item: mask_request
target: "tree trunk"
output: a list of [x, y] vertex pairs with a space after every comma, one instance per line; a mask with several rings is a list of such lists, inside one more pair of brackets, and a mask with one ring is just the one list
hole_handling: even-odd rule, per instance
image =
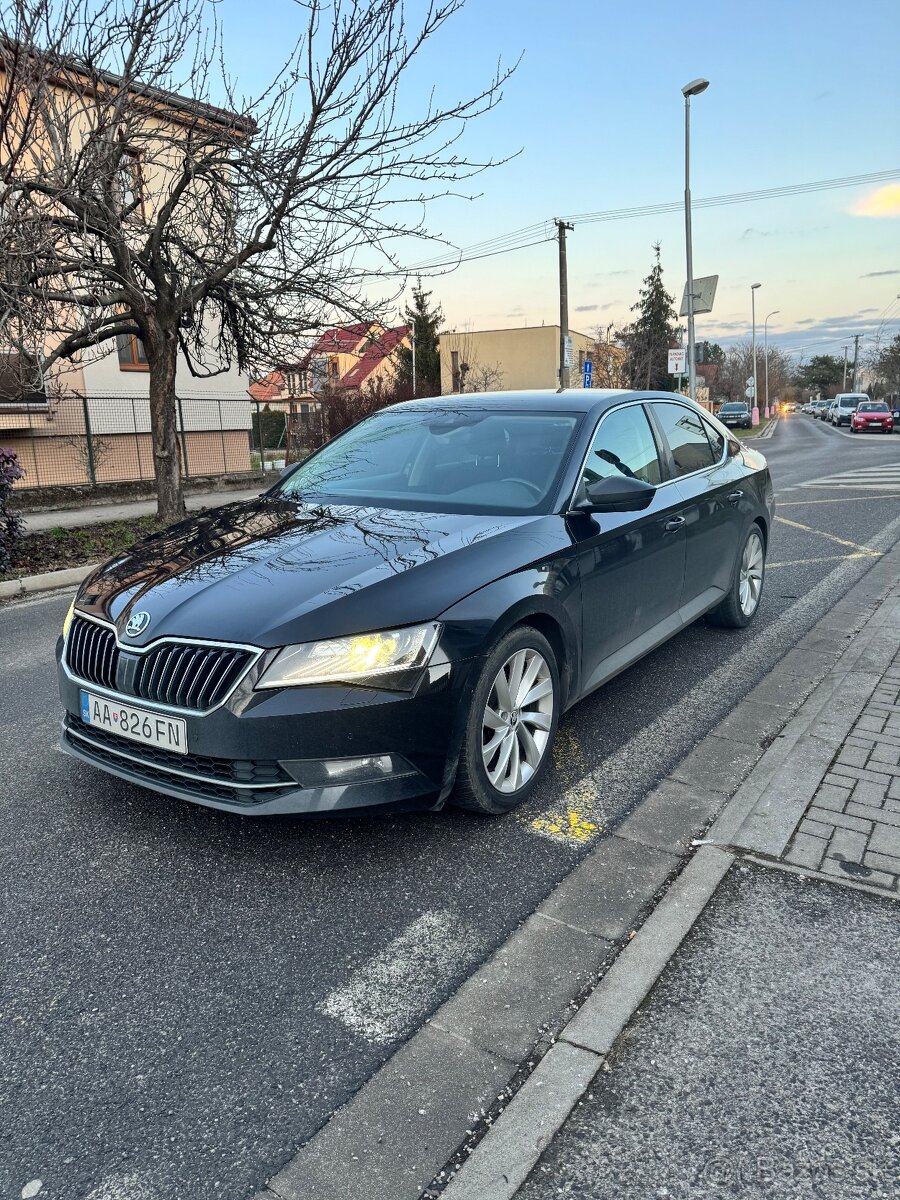
[[177, 410], [175, 383], [177, 356], [177, 341], [164, 335], [148, 357], [150, 362], [149, 397], [153, 456], [157, 493], [159, 518], [166, 523], [173, 523], [181, 519], [185, 513], [178, 443]]

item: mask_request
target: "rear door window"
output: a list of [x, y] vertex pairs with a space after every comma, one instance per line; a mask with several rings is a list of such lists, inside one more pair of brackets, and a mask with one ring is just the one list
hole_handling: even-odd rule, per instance
[[660, 424], [671, 451], [674, 464], [674, 473], [677, 478], [714, 465], [720, 455], [714, 456], [705, 428], [705, 423], [699, 413], [680, 404], [668, 402], [653, 402], [652, 407], [653, 414]]

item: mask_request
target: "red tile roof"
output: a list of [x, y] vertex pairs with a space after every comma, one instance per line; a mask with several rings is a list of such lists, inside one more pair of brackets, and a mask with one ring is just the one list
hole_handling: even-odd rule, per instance
[[408, 333], [408, 326], [402, 325], [384, 331], [373, 337], [359, 360], [340, 381], [340, 387], [359, 387], [376, 368], [387, 358], [391, 357]]
[[281, 398], [285, 388], [285, 381], [280, 371], [274, 371], [252, 383], [248, 389], [249, 393], [253, 399], [259, 402], [265, 402]]

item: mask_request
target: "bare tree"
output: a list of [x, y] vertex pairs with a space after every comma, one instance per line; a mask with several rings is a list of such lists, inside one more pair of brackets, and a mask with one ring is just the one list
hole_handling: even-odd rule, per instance
[[[752, 345], [750, 341], [740, 341], [731, 346], [726, 353], [725, 362], [721, 364], [715, 390], [730, 401], [744, 401], [746, 397], [747, 380], [753, 376], [753, 360]], [[769, 360], [769, 394], [773, 400], [781, 397], [791, 381], [794, 371], [790, 358], [786, 353], [770, 345], [768, 350]], [[761, 407], [768, 403], [765, 393], [765, 356], [763, 346], [758, 344], [756, 357], [759, 392], [758, 402]]]
[[214, 0], [42, 0], [0, 0], [0, 335], [43, 380], [58, 381], [63, 364], [110, 352], [117, 338], [139, 338], [149, 366], [149, 404], [160, 517], [171, 521], [183, 512], [176, 420], [175, 381], [179, 360], [198, 378], [293, 359], [303, 341], [329, 323], [382, 316], [406, 285], [399, 257], [410, 237], [425, 237], [426, 203], [492, 163], [465, 159], [456, 145], [468, 122], [496, 104], [509, 71], [499, 70], [478, 95], [441, 103], [432, 94], [420, 99], [405, 86], [411, 62], [462, 6], [465, 0], [423, 0], [421, 21], [412, 28], [401, 0], [308, 0], [285, 9], [293, 46], [261, 96], [239, 99], [225, 73]]

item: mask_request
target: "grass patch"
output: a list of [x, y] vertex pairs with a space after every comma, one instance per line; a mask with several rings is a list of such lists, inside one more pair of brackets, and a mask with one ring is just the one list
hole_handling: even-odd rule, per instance
[[68, 568], [105, 560], [126, 549], [139, 539], [164, 527], [155, 515], [71, 528], [58, 527], [26, 536], [15, 545], [11, 569], [5, 573], [0, 573], [0, 579], [8, 579]]

